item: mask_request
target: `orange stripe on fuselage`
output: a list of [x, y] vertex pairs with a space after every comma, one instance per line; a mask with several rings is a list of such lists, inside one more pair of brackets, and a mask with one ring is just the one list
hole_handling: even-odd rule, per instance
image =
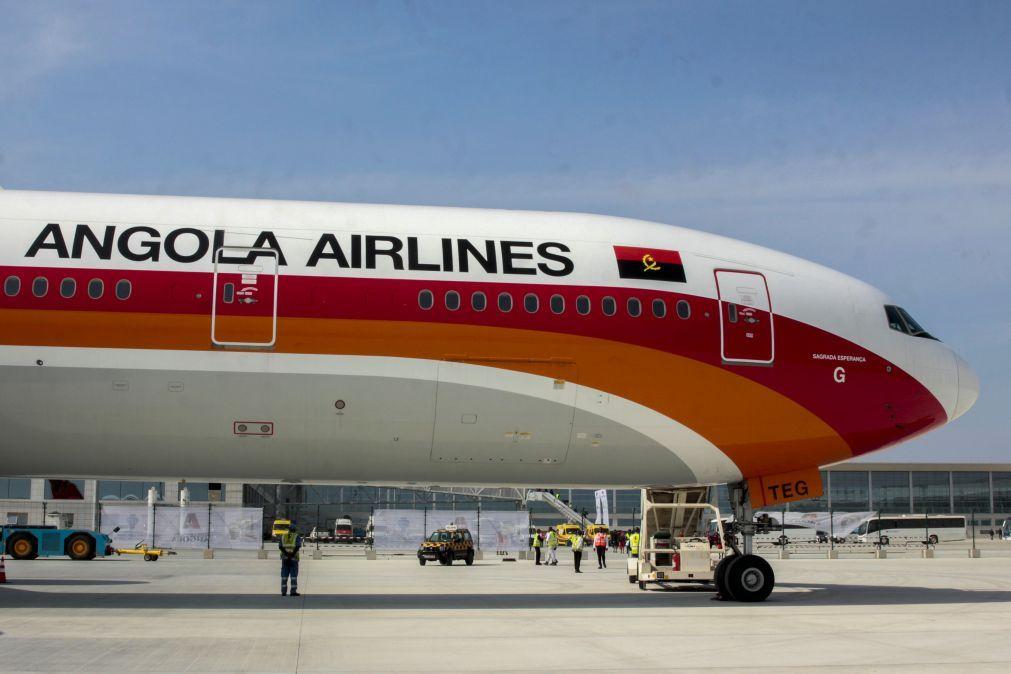
[[[693, 429], [725, 452], [746, 477], [818, 466], [848, 458], [853, 454], [846, 443], [830, 426], [799, 404], [770, 389], [719, 367], [653, 349], [596, 338], [511, 328], [397, 321], [279, 318], [275, 353], [360, 355], [432, 359], [507, 359], [512, 362], [494, 362], [495, 367], [536, 374], [547, 374], [551, 369], [542, 362], [552, 358], [576, 362], [579, 384], [631, 400], [655, 410]], [[209, 316], [41, 310], [5, 310], [0, 328], [0, 343], [12, 345], [105, 348], [211, 350]], [[250, 328], [262, 327], [261, 319], [237, 319], [250, 321]], [[523, 358], [543, 361], [524, 363]]]

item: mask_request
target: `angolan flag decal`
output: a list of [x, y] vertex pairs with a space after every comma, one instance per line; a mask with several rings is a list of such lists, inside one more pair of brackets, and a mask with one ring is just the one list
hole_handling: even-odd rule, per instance
[[615, 253], [620, 277], [638, 279], [685, 283], [686, 279], [683, 265], [678, 251], [634, 247], [614, 246]]

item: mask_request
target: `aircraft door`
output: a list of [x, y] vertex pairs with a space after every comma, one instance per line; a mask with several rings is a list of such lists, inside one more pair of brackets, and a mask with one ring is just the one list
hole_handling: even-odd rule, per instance
[[721, 351], [722, 359], [727, 363], [770, 364], [774, 361], [774, 329], [770, 298], [765, 278], [761, 273], [718, 269], [715, 273], [720, 304]]
[[215, 250], [211, 323], [211, 343], [220, 346], [251, 347], [272, 347], [276, 341], [279, 261], [277, 250], [263, 248], [223, 247]]

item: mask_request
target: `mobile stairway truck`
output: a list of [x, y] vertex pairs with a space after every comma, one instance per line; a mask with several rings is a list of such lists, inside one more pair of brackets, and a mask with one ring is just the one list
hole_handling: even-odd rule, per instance
[[[735, 532], [725, 533], [718, 507], [707, 502], [708, 487], [671, 489], [646, 489], [642, 491], [642, 515], [638, 555], [627, 560], [628, 580], [644, 591], [651, 583], [666, 587], [672, 584], [681, 583], [714, 585], [720, 598], [746, 602], [762, 601], [768, 597], [774, 584], [774, 576], [771, 566], [760, 556], [742, 553], [736, 543]], [[710, 538], [708, 528], [713, 519], [716, 525], [716, 536]]]

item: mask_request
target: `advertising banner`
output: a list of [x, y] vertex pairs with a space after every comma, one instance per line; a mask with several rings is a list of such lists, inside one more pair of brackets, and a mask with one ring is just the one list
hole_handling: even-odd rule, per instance
[[210, 529], [211, 533], [211, 547], [225, 549], [259, 549], [262, 544], [262, 528], [263, 512], [262, 508], [245, 508], [233, 507], [229, 508], [213, 507], [211, 511]]
[[160, 507], [156, 509], [155, 518], [155, 546], [160, 547], [178, 549], [199, 549], [208, 547], [209, 518], [207, 506], [188, 506], [186, 507]]
[[[120, 548], [131, 548], [140, 543], [151, 543], [147, 530], [148, 514], [148, 506], [141, 504], [132, 504], [130, 505], [102, 505], [101, 510], [101, 524], [100, 531], [111, 537], [113, 547]], [[115, 533], [112, 531], [118, 527], [119, 531]]]
[[373, 513], [374, 537], [374, 549], [379, 552], [388, 551], [401, 551], [416, 550], [425, 536], [425, 512], [417, 510], [377, 509]]
[[426, 515], [425, 528], [425, 535], [426, 537], [436, 530], [452, 525], [459, 529], [465, 529], [469, 530], [476, 543], [477, 533], [477, 511], [450, 510], [428, 510]]
[[529, 545], [529, 513], [525, 511], [486, 511], [481, 513], [479, 548], [485, 551], [507, 551], [516, 552], [527, 549]]
[[610, 528], [608, 500], [608, 491], [605, 489], [600, 489], [595, 491], [596, 509], [596, 513], [595, 524], [604, 524]]

